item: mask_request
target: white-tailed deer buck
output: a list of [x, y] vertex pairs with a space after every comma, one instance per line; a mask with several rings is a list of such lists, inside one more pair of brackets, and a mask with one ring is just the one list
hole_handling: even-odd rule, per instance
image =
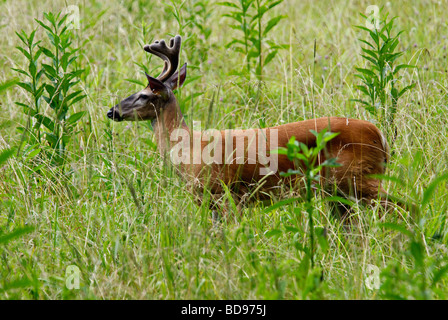
[[[228, 186], [234, 196], [241, 198], [251, 190], [270, 192], [283, 185], [288, 186], [294, 181], [281, 177], [280, 172], [286, 172], [295, 166], [285, 155], [280, 155], [269, 164], [263, 159], [249, 156], [251, 150], [257, 155], [267, 151], [265, 155], [269, 158], [269, 150], [285, 147], [291, 137], [311, 147], [316, 146], [316, 137], [309, 130], [321, 131], [326, 128], [340, 134], [327, 143], [325, 152], [320, 155], [319, 161], [323, 161], [327, 158], [335, 158], [341, 166], [329, 169], [322, 176], [323, 184], [331, 189], [336, 184], [338, 192], [346, 197], [351, 196], [368, 203], [377, 198], [385, 207], [387, 202], [387, 194], [380, 185], [380, 181], [369, 175], [376, 174], [383, 174], [388, 160], [388, 147], [386, 139], [376, 126], [367, 121], [335, 117], [320, 118], [281, 125], [260, 130], [223, 130], [205, 134], [190, 130], [185, 121], [173, 91], [184, 83], [186, 76], [186, 63], [178, 70], [181, 36], [170, 39], [169, 47], [163, 40], [144, 46], [144, 50], [163, 59], [165, 63], [162, 73], [156, 78], [146, 75], [149, 83], [145, 89], [130, 96], [112, 108], [106, 115], [111, 119], [118, 121], [151, 120], [160, 151], [163, 155], [179, 152], [179, 145], [191, 152], [178, 162], [181, 176], [201, 187], [207, 186], [212, 195], [220, 196], [223, 192], [223, 184]], [[212, 156], [210, 152], [211, 135], [215, 146]], [[237, 161], [245, 156], [246, 161]], [[209, 154], [208, 158], [204, 159], [204, 154]], [[179, 130], [187, 135], [178, 134]], [[181, 135], [183, 139], [179, 142]]]

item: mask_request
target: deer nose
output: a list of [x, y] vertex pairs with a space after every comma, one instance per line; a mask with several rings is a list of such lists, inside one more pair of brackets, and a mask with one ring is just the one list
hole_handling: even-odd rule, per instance
[[123, 120], [119, 114], [119, 113], [115, 111], [115, 108], [112, 108], [108, 111], [107, 116], [107, 117], [116, 121], [121, 121]]

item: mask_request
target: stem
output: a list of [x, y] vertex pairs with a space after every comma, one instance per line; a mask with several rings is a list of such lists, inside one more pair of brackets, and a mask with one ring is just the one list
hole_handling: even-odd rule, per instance
[[313, 70], [312, 85], [312, 89], [311, 87], [312, 93], [312, 118], [316, 117], [315, 116], [315, 112], [314, 97], [314, 88], [315, 72], [316, 60], [316, 56], [317, 46], [316, 39], [314, 39], [313, 59]]
[[245, 48], [247, 66], [247, 70], [250, 74], [250, 63], [248, 55], [249, 55], [248, 42], [249, 35], [248, 32], [246, 20], [246, 15], [247, 11], [244, 10], [244, 6], [242, 3], [243, 15], [242, 22], [242, 26], [244, 34]]
[[306, 176], [306, 203], [309, 222], [310, 242], [310, 253], [311, 265], [313, 269], [314, 267], [314, 231], [313, 212], [312, 199], [311, 186], [311, 182], [310, 169], [307, 169]]
[[[37, 114], [39, 114], [39, 108], [38, 101], [39, 97], [37, 97], [37, 85], [36, 76], [38, 73], [37, 68], [37, 64], [33, 56], [32, 47], [32, 43], [29, 43], [28, 47], [29, 49], [29, 53], [31, 58], [30, 63], [36, 65], [36, 75], [32, 75], [33, 90], [34, 102]], [[37, 122], [37, 134], [39, 143], [41, 143], [41, 139], [40, 130], [41, 121], [39, 119]], [[29, 123], [31, 127], [31, 117], [29, 113]]]

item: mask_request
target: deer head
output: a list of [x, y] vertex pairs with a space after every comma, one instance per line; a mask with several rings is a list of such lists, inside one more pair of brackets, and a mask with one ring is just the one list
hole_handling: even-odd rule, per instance
[[144, 89], [126, 98], [110, 109], [106, 116], [116, 121], [126, 121], [155, 120], [162, 112], [167, 107], [176, 102], [173, 92], [176, 88], [182, 86], [186, 76], [186, 62], [178, 72], [179, 55], [181, 44], [181, 38], [178, 34], [175, 38], [171, 38], [169, 47], [164, 40], [154, 42], [153, 44], [144, 46], [144, 50], [159, 57], [164, 60], [164, 67], [162, 72], [156, 79], [146, 74], [148, 81], [148, 86]]

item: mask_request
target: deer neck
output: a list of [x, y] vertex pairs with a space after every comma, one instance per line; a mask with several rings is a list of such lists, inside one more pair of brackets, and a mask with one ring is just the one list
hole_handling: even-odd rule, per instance
[[171, 142], [170, 137], [174, 130], [178, 129], [182, 129], [190, 131], [184, 119], [183, 115], [181, 111], [178, 103], [174, 96], [171, 96], [166, 106], [162, 109], [160, 113], [157, 117], [152, 123], [155, 135], [157, 140], [159, 151], [163, 155], [171, 149], [176, 142]]

